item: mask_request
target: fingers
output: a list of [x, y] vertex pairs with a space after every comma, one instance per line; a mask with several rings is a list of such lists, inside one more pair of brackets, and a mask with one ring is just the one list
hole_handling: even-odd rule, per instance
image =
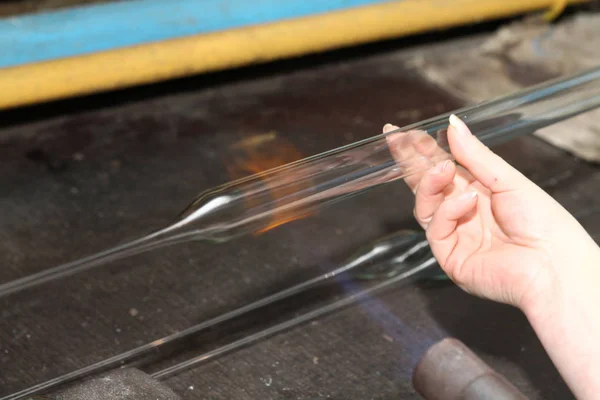
[[414, 214], [417, 221], [424, 229], [426, 229], [434, 214], [443, 202], [447, 193], [452, 185], [452, 182], [456, 172], [456, 168], [453, 162], [448, 160], [438, 164], [427, 172], [422, 179], [415, 194], [415, 205]]
[[444, 200], [433, 216], [428, 226], [426, 233], [434, 254], [443, 266], [453, 250], [457, 242], [457, 235], [456, 230], [459, 220], [467, 215], [477, 204], [477, 192], [467, 192], [455, 197]]
[[424, 131], [413, 131], [389, 133], [400, 128], [390, 124], [385, 124], [383, 131], [387, 135], [386, 138], [391, 154], [398, 165], [404, 172], [410, 174], [404, 179], [409, 187], [414, 193], [427, 170], [434, 166], [436, 162], [449, 159], [452, 157], [438, 145], [435, 139]]
[[450, 118], [450, 126], [448, 129], [448, 139], [451, 151], [457, 162], [463, 166], [473, 177], [494, 193], [498, 193], [515, 190], [524, 186], [528, 181], [526, 177], [489, 149], [477, 138], [472, 134], [466, 124], [453, 114]]
[[384, 125], [383, 129], [383, 133], [386, 134], [394, 130], [400, 129], [398, 127], [388, 123]]

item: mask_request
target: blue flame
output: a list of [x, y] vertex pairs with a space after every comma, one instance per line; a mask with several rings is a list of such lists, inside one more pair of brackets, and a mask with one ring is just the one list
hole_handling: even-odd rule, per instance
[[[437, 326], [427, 326], [426, 330], [414, 328], [402, 321], [398, 314], [394, 312], [380, 299], [376, 296], [369, 296], [360, 302], [358, 306], [365, 310], [372, 320], [382, 328], [382, 337], [388, 337], [392, 339], [395, 352], [399, 360], [405, 360], [409, 365], [404, 364], [399, 372], [405, 378], [409, 379], [412, 375], [412, 371], [426, 350], [432, 345], [447, 335]], [[342, 277], [336, 277], [337, 281], [344, 290], [348, 292], [356, 292], [360, 290], [361, 286], [350, 280]]]

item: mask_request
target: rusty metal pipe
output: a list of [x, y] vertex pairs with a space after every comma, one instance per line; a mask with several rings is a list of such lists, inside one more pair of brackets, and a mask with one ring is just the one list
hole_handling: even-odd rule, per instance
[[413, 375], [413, 388], [426, 400], [483, 400], [487, 399], [504, 400], [524, 400], [528, 399], [518, 389], [505, 378], [490, 367], [465, 345], [457, 339], [451, 338], [446, 338], [429, 348], [415, 368]]

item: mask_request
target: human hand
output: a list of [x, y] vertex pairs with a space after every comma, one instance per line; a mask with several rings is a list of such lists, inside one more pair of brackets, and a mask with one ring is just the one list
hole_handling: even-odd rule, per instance
[[[440, 162], [426, 172], [410, 176], [405, 181], [415, 194], [415, 218], [426, 231], [433, 253], [443, 269], [455, 283], [470, 293], [496, 301], [514, 305], [522, 309], [531, 308], [557, 294], [561, 286], [588, 263], [592, 252], [598, 261], [598, 247], [575, 219], [549, 195], [481, 143], [458, 117], [452, 116], [447, 134], [451, 153], [460, 166], [456, 166], [452, 161]], [[415, 159], [414, 153], [421, 153], [423, 159], [443, 159], [445, 151], [425, 132], [414, 131], [389, 134], [386, 140], [396, 161]], [[384, 127], [384, 133], [399, 129], [389, 124]]]
[[[408, 176], [405, 181], [415, 194], [414, 216], [424, 229], [435, 257], [452, 280], [465, 290], [479, 296], [519, 307], [526, 315], [564, 379], [579, 399], [599, 399], [600, 387], [600, 346], [597, 340], [600, 335], [600, 249], [579, 223], [553, 198], [481, 143], [461, 120], [452, 115], [447, 133], [451, 154], [460, 166], [450, 161], [437, 162], [435, 167], [429, 169], [420, 164], [417, 169], [425, 172]], [[408, 160], [426, 164], [450, 157], [426, 131], [389, 133], [386, 137], [392, 155], [399, 163]], [[395, 126], [385, 125], [384, 132], [398, 130]]]

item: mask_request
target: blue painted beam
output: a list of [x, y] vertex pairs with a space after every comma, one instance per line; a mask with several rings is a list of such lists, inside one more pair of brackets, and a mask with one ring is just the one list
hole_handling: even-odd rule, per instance
[[132, 0], [128, 1], [77, 7], [38, 14], [32, 14], [0, 19], [0, 68], [81, 55], [152, 42], [273, 22], [384, 2], [390, 0]]

